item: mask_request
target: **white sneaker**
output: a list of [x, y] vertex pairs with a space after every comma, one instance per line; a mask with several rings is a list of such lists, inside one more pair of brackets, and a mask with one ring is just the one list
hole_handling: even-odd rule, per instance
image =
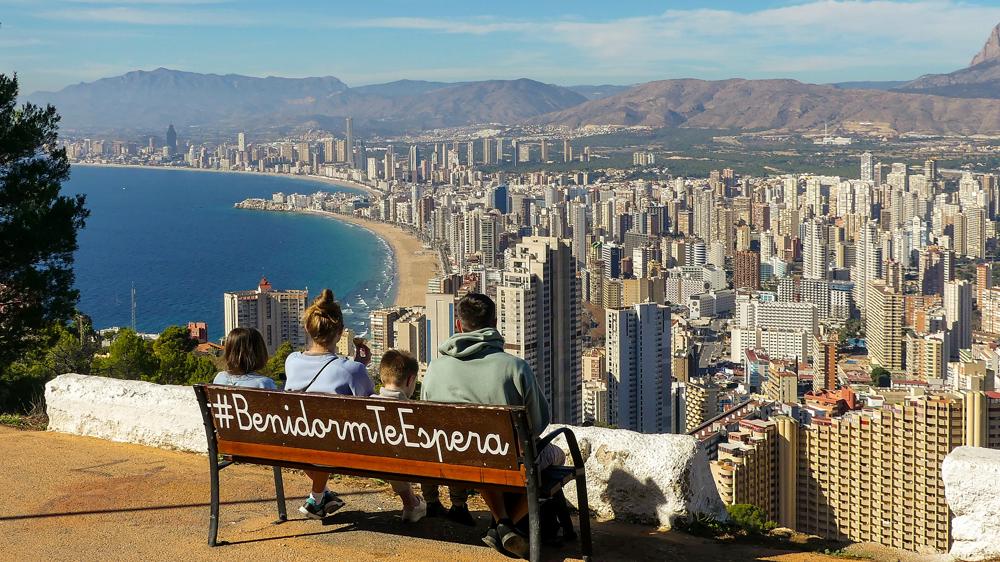
[[427, 503], [421, 496], [417, 496], [418, 502], [416, 506], [411, 508], [404, 508], [401, 517], [403, 522], [412, 523], [418, 522], [426, 516], [427, 512]]

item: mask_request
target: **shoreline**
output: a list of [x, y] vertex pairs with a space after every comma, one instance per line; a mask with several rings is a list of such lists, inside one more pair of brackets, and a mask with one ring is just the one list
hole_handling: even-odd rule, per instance
[[80, 162], [71, 164], [71, 171], [73, 166], [88, 167], [134, 169], [153, 170], [182, 171], [229, 174], [256, 175], [262, 176], [293, 179], [299, 181], [309, 181], [327, 184], [362, 192], [370, 196], [380, 196], [384, 194], [370, 186], [349, 180], [316, 175], [292, 174], [269, 172], [259, 172], [240, 170], [226, 170], [207, 168], [198, 168], [178, 166], [151, 166], [135, 164], [124, 164]]
[[[423, 242], [402, 228], [392, 224], [326, 211], [305, 210], [301, 211], [289, 211], [329, 218], [366, 229], [389, 247], [394, 264], [393, 295], [392, 306], [424, 306], [427, 282], [440, 271], [437, 250], [423, 248]], [[370, 195], [382, 195], [371, 187], [353, 182], [320, 176], [257, 172], [220, 170], [203, 168], [176, 167], [89, 163], [78, 163], [71, 166], [192, 171], [211, 173], [257, 175], [319, 182], [362, 191]]]
[[430, 279], [439, 273], [438, 252], [432, 249], [423, 248], [423, 242], [397, 225], [326, 211], [304, 210], [289, 212], [306, 214], [323, 217], [353, 225], [366, 230], [387, 244], [393, 256], [395, 276], [393, 286], [394, 291], [393, 306], [424, 306], [427, 284]]

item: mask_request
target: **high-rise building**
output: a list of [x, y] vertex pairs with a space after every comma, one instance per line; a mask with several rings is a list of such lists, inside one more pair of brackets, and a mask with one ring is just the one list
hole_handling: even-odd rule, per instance
[[892, 372], [902, 371], [904, 358], [903, 343], [903, 299], [901, 293], [881, 281], [870, 284], [867, 291], [868, 311], [866, 318], [866, 340], [871, 366], [880, 366]]
[[386, 351], [395, 347], [395, 336], [394, 323], [407, 311], [398, 307], [391, 307], [371, 311], [370, 316], [370, 334], [369, 341], [373, 365], [377, 365]]
[[241, 131], [238, 135], [238, 151], [242, 152], [246, 151], [247, 144], [246, 141], [246, 133]]
[[295, 349], [304, 348], [308, 342], [303, 325], [303, 319], [308, 292], [304, 290], [275, 290], [266, 278], [262, 278], [257, 289], [224, 293], [224, 312], [225, 334], [238, 327], [255, 328], [263, 335], [269, 354], [273, 354], [283, 342], [290, 342]]
[[168, 150], [168, 154], [172, 156], [177, 153], [177, 135], [174, 127], [171, 123], [168, 127], [166, 134], [166, 142], [165, 146]]
[[350, 117], [345, 117], [345, 158], [349, 168], [356, 168], [357, 162], [355, 155], [355, 149], [353, 127], [353, 119]]
[[944, 291], [944, 304], [947, 329], [951, 337], [951, 344], [950, 348], [951, 358], [957, 359], [959, 350], [970, 348], [972, 341], [972, 286], [967, 280], [945, 282]]
[[875, 181], [875, 164], [873, 155], [869, 152], [864, 152], [860, 158], [860, 179], [863, 181]]
[[720, 414], [719, 401], [719, 386], [706, 377], [705, 379], [692, 379], [685, 383], [685, 418], [683, 426], [685, 433], [690, 432], [708, 420]]
[[828, 232], [826, 226], [817, 220], [808, 220], [802, 224], [805, 230], [803, 249], [803, 278], [808, 279], [828, 279]]
[[525, 359], [534, 373], [550, 405], [553, 423], [580, 423], [582, 418], [579, 311], [581, 304], [581, 293], [576, 265], [568, 241], [547, 237], [526, 237], [511, 250], [500, 284], [497, 288], [498, 329], [504, 337], [508, 351]]
[[813, 344], [813, 369], [814, 373], [813, 384], [813, 391], [818, 392], [824, 390], [834, 390], [838, 389], [837, 373], [839, 342], [839, 334], [834, 330], [822, 336], [816, 334]]
[[756, 290], [760, 289], [760, 254], [752, 250], [741, 250], [736, 253], [734, 272], [734, 288], [740, 289], [747, 288]]
[[543, 139], [540, 142], [540, 162], [544, 163], [548, 162], [549, 155], [548, 152], [548, 144], [547, 140]]
[[670, 431], [672, 419], [670, 405], [672, 352], [670, 332], [671, 315], [669, 307], [651, 303], [641, 303], [630, 308], [606, 311], [606, 357], [608, 372], [608, 422], [620, 428], [646, 433], [665, 433]]
[[563, 154], [564, 162], [569, 162], [573, 160], [573, 151], [572, 146], [569, 139], [564, 139], [563, 144]]
[[[951, 544], [951, 516], [944, 492], [941, 469], [945, 456], [956, 447], [972, 442], [977, 429], [1000, 420], [983, 392], [968, 392], [914, 396], [884, 395], [884, 405], [855, 410], [831, 417], [820, 414], [802, 426], [785, 417], [791, 430], [779, 431], [792, 453], [781, 460], [779, 471], [779, 497], [796, 498], [788, 504], [795, 514], [791, 517], [795, 530], [831, 539], [875, 543], [911, 551], [947, 551]], [[988, 439], [982, 437], [980, 446], [988, 446]]]
[[983, 297], [982, 292], [985, 290], [993, 287], [992, 277], [993, 273], [993, 266], [992, 262], [977, 264], [976, 269], [976, 298], [977, 306], [982, 306], [978, 303], [982, 303]]

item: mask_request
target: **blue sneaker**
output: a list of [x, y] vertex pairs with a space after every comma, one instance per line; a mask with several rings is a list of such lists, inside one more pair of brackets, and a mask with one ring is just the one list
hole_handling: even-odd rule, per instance
[[311, 496], [307, 498], [305, 502], [298, 510], [309, 518], [320, 520], [329, 515], [335, 512], [345, 505], [344, 501], [330, 491], [325, 491], [322, 501], [317, 503]]

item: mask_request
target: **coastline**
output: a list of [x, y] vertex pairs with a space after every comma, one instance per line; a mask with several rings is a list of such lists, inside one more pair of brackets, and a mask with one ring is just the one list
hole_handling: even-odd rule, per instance
[[[392, 254], [395, 265], [393, 289], [395, 293], [392, 303], [396, 306], [424, 306], [427, 282], [440, 271], [437, 251], [423, 248], [423, 242], [405, 230], [395, 225], [327, 211], [306, 210], [301, 212], [344, 222], [366, 229], [387, 244]], [[320, 176], [221, 170], [203, 168], [169, 167], [115, 164], [79, 163], [70, 166], [172, 170], [191, 171], [230, 174], [247, 174], [321, 182], [342, 187], [363, 191], [371, 195], [382, 195], [371, 187], [353, 182]]]
[[185, 171], [211, 173], [256, 175], [291, 179], [299, 181], [309, 181], [323, 183], [362, 192], [372, 196], [382, 196], [381, 192], [370, 186], [349, 180], [316, 175], [291, 174], [268, 172], [259, 172], [240, 170], [224, 170], [208, 168], [199, 168], [176, 166], [150, 166], [134, 164], [124, 164], [80, 162], [71, 164], [71, 170], [73, 166], [107, 168], [118, 168], [152, 170]]
[[392, 252], [395, 261], [394, 298], [392, 303], [396, 306], [424, 306], [427, 282], [439, 272], [438, 251], [431, 249], [424, 249], [422, 241], [403, 229], [395, 225], [327, 211], [305, 210], [299, 212], [328, 218], [351, 224], [367, 230], [387, 244]]

